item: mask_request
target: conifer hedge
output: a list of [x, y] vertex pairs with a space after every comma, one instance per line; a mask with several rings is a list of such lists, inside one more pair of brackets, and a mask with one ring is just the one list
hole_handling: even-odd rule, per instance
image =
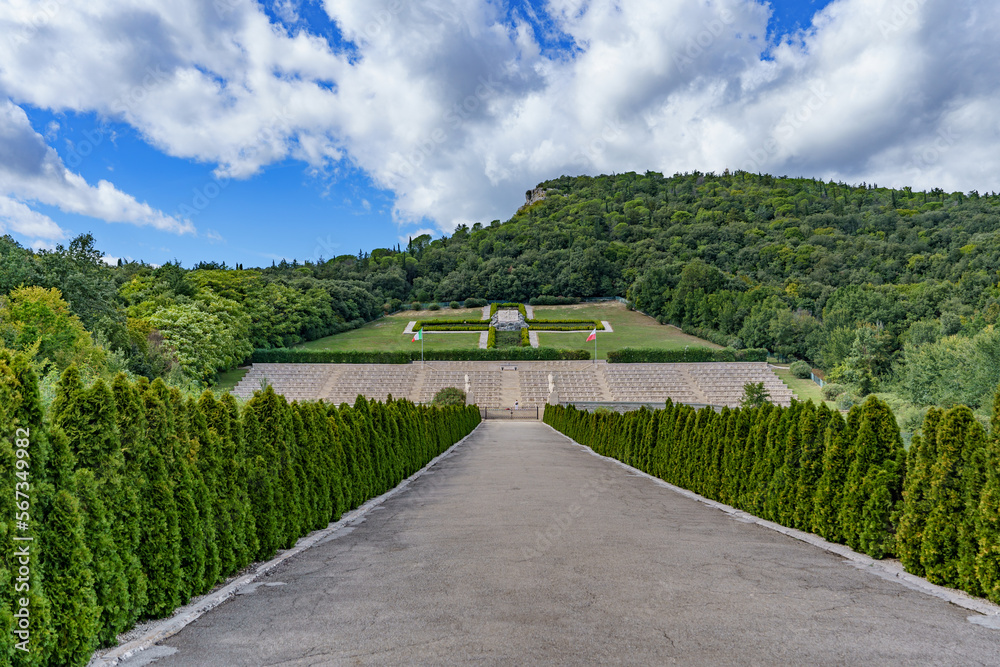
[[[354, 406], [288, 402], [269, 387], [240, 408], [230, 394], [219, 398], [207, 391], [194, 401], [160, 381], [130, 381], [120, 374], [110, 386], [99, 380], [87, 388], [73, 366], [63, 374], [48, 412], [44, 415], [36, 378], [25, 357], [0, 352], [0, 664], [54, 666], [85, 665], [96, 648], [113, 644], [117, 635], [141, 619], [163, 617], [256, 560], [265, 559], [374, 496], [391, 489], [472, 430], [481, 419], [476, 406], [424, 407], [400, 399], [378, 404], [359, 396]], [[22, 598], [29, 602], [28, 652], [17, 647]], [[28, 482], [29, 517], [16, 517], [15, 490]], [[29, 544], [29, 574], [25, 574], [14, 550]]]
[[732, 348], [715, 349], [700, 346], [677, 350], [634, 348], [623, 348], [608, 353], [608, 363], [683, 363], [706, 362], [762, 362], [767, 361], [767, 349], [748, 349], [736, 350]]
[[846, 418], [820, 404], [794, 402], [788, 409], [767, 404], [758, 408], [715, 411], [709, 407], [699, 410], [667, 400], [664, 410], [641, 410], [624, 414], [579, 412], [572, 406], [545, 406], [544, 422], [600, 454], [612, 457], [671, 483], [777, 523], [816, 534], [878, 558], [898, 556], [907, 570], [931, 581], [1000, 602], [1000, 390], [995, 397], [992, 435], [987, 435], [966, 406], [929, 410], [922, 429], [906, 453], [894, 415], [884, 402], [873, 396], [851, 409]]

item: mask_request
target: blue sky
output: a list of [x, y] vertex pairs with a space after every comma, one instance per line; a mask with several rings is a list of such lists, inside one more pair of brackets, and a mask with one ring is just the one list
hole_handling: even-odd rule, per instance
[[895, 0], [790, 1], [714, 0], [427, 0], [417, 7], [397, 0], [280, 0], [259, 5], [249, 0], [179, 1], [171, 11], [96, 0], [82, 8], [55, 3], [42, 15], [16, 1], [0, 9], [0, 109], [0, 230], [33, 247], [49, 247], [90, 231], [109, 258], [261, 265], [284, 258], [315, 259], [387, 246], [426, 231], [438, 236], [459, 224], [509, 218], [535, 183], [564, 174], [738, 168], [903, 186], [994, 190], [999, 157], [998, 78], [992, 54], [997, 6], [971, 0], [910, 2]]

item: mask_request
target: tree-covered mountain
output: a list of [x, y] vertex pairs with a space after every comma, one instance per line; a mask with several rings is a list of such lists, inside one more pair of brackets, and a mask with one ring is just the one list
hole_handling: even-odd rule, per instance
[[[137, 372], [144, 368], [136, 361], [160, 335], [180, 354], [183, 340], [223, 323], [238, 339], [214, 359], [187, 365], [205, 379], [217, 361], [234, 358], [246, 348], [288, 345], [349, 328], [409, 301], [449, 301], [473, 298], [524, 300], [542, 295], [581, 297], [626, 296], [640, 310], [721, 343], [742, 347], [766, 347], [781, 356], [807, 359], [859, 394], [890, 387], [915, 404], [963, 402], [978, 407], [1000, 378], [1000, 346], [993, 328], [1000, 314], [1000, 196], [901, 189], [744, 173], [663, 175], [651, 172], [593, 177], [563, 177], [540, 184], [530, 202], [507, 221], [458, 227], [452, 235], [433, 240], [426, 234], [405, 244], [314, 263], [285, 262], [261, 269], [234, 269], [209, 261], [186, 271], [172, 264], [155, 269], [138, 263], [104, 268], [89, 237], [52, 252], [31, 252], [6, 239], [0, 245], [0, 289], [5, 293], [22, 284], [58, 288], [88, 331], [97, 332], [107, 349], [126, 355]], [[938, 378], [944, 372], [963, 376], [949, 389]]]

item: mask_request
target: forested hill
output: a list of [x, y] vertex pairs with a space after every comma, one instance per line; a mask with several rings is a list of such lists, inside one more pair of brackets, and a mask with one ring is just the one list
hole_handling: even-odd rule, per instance
[[[60, 297], [113, 363], [148, 376], [163, 375], [175, 360], [186, 375], [204, 381], [254, 347], [283, 346], [350, 328], [409, 301], [458, 301], [472, 297], [520, 301], [539, 296], [627, 296], [639, 309], [721, 343], [741, 347], [765, 347], [782, 356], [805, 358], [862, 394], [888, 385], [918, 404], [964, 402], [976, 406], [1000, 378], [1000, 346], [992, 326], [1000, 315], [1000, 197], [975, 193], [918, 192], [744, 173], [663, 175], [651, 172], [592, 177], [563, 177], [538, 185], [545, 198], [519, 210], [509, 221], [459, 227], [451, 236], [434, 240], [425, 234], [407, 244], [315, 262], [294, 262], [246, 271], [210, 260], [190, 269], [132, 264], [104, 267], [93, 239], [83, 235], [65, 248], [34, 253], [6, 238], [0, 240], [0, 336], [6, 346], [25, 347], [32, 339], [15, 323], [41, 301], [58, 311]], [[79, 335], [65, 330], [60, 363], [89, 354]], [[934, 375], [954, 376], [956, 367], [972, 375], [948, 390]], [[59, 292], [29, 292], [19, 286], [55, 289]]]
[[[459, 229], [448, 239], [419, 238], [399, 258], [378, 250], [370, 258], [338, 257], [324, 268], [333, 276], [389, 285], [395, 276], [399, 297], [446, 301], [474, 296], [495, 299], [525, 299], [536, 295], [627, 296], [639, 309], [719, 342], [740, 347], [766, 347], [783, 356], [807, 359], [863, 394], [889, 384], [915, 404], [983, 403], [1000, 378], [1000, 344], [992, 327], [1000, 314], [1000, 197], [989, 195], [903, 190], [743, 173], [717, 175], [694, 173], [668, 177], [651, 172], [594, 177], [562, 177], [538, 185], [547, 197], [523, 208], [507, 222]], [[955, 377], [957, 367], [971, 376], [946, 386], [937, 377]]]

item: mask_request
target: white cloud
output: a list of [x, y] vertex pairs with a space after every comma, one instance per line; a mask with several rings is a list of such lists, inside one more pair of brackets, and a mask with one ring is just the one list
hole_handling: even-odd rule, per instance
[[24, 202], [37, 202], [58, 207], [65, 212], [89, 216], [111, 222], [125, 222], [176, 233], [185, 233], [195, 231], [191, 224], [166, 215], [118, 190], [109, 181], [101, 180], [95, 187], [88, 184], [83, 177], [67, 169], [58, 155], [32, 127], [23, 109], [8, 101], [0, 102], [0, 197], [6, 196], [7, 216], [12, 225], [20, 225], [26, 235], [44, 238], [61, 238], [64, 234], [51, 219], [37, 214], [30, 216], [24, 212], [29, 210]]
[[[982, 0], [835, 0], [816, 16], [810, 28], [777, 44], [768, 43], [769, 6], [756, 0], [548, 0], [544, 6], [555, 25], [539, 29], [520, 17], [509, 21], [502, 5], [478, 0], [366, 0], [323, 0], [323, 7], [355, 49], [344, 52], [308, 30], [292, 0], [276, 2], [277, 26], [251, 0], [177, 1], [168, 6], [140, 0], [107, 0], [61, 5], [37, 28], [28, 29], [36, 2], [9, 0], [0, 15], [0, 53], [0, 91], [19, 104], [56, 110], [93, 111], [127, 121], [166, 154], [216, 164], [219, 176], [249, 178], [270, 164], [290, 158], [306, 162], [311, 173], [332, 174], [345, 159], [396, 194], [395, 214], [401, 225], [433, 220], [440, 228], [509, 216], [535, 182], [565, 174], [651, 169], [664, 172], [739, 168], [895, 185], [992, 190], [1000, 163], [999, 74], [993, 55], [1000, 5]], [[91, 187], [55, 170], [22, 186], [16, 197], [54, 202], [120, 216], [137, 208], [109, 184]], [[572, 39], [576, 51], [554, 55], [537, 43], [536, 28], [548, 38], [558, 32]], [[155, 211], [131, 215], [154, 225]], [[34, 182], [47, 200], [24, 192]], [[52, 161], [45, 151], [33, 156], [42, 165]]]
[[10, 231], [34, 239], [43, 239], [51, 241], [66, 239], [67, 233], [48, 217], [31, 209], [24, 204], [8, 197], [0, 196], [0, 233], [6, 233]]

